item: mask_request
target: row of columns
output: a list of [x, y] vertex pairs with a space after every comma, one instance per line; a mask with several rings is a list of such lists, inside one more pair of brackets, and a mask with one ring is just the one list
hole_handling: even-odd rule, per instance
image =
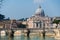
[[43, 28], [45, 25], [44, 21], [35, 21], [37, 22], [33, 22], [33, 27], [36, 28]]

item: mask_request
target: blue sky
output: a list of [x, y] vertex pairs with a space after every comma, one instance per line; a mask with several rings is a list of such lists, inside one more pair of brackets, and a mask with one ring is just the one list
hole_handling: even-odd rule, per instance
[[6, 16], [6, 18], [9, 17], [12, 19], [18, 19], [23, 18], [30, 17], [35, 14], [36, 8], [37, 10], [39, 3], [41, 6], [43, 10], [44, 8], [45, 15], [47, 15], [51, 17], [58, 16], [60, 16], [60, 0], [42, 0], [42, 2], [40, 1], [41, 2], [37, 2], [33, 0], [4, 0], [1, 11], [3, 11], [0, 13]]

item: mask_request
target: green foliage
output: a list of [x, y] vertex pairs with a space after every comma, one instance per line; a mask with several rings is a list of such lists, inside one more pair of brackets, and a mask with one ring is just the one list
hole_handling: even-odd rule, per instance
[[28, 18], [22, 18], [20, 19], [18, 20], [20, 21], [27, 21]]
[[60, 20], [56, 20], [56, 19], [52, 22], [57, 24], [56, 28], [57, 28], [60, 21]]
[[16, 25], [19, 27], [17, 28], [26, 28], [26, 25], [21, 23]]
[[10, 20], [10, 17], [9, 17], [4, 20]]
[[54, 20], [53, 23], [59, 24], [60, 20]]
[[0, 14], [0, 21], [4, 19], [5, 17], [5, 15]]

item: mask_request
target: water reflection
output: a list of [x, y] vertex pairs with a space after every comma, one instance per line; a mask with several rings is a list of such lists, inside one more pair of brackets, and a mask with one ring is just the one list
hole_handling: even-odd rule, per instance
[[13, 40], [13, 38], [11, 37], [9, 37], [8, 40]]
[[7, 37], [3, 36], [1, 37], [0, 35], [0, 40], [7, 40], [5, 38]]
[[30, 37], [27, 37], [27, 40], [30, 40]]
[[54, 39], [56, 40], [60, 40], [60, 39]]
[[0, 37], [0, 40], [56, 40], [54, 38], [50, 37], [46, 37], [44, 38], [40, 36], [33, 36], [27, 37], [23, 35], [19, 36], [9, 37], [8, 36]]

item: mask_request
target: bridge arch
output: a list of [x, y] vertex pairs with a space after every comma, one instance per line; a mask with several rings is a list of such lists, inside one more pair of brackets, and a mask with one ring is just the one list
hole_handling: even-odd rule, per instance
[[5, 36], [6, 34], [5, 30], [1, 30], [0, 32], [0, 36]]
[[14, 36], [20, 36], [22, 34], [21, 31], [22, 30], [17, 30], [15, 31], [14, 32]]

